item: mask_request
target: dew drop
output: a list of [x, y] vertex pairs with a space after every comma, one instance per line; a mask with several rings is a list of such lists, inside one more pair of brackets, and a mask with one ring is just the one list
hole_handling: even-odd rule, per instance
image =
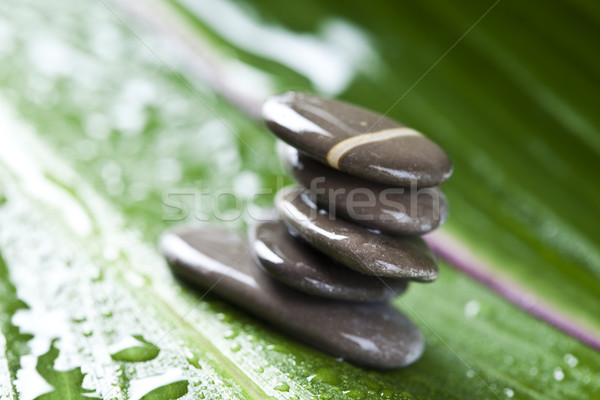
[[569, 353], [567, 353], [563, 358], [563, 359], [568, 366], [572, 368], [576, 367], [578, 365], [579, 361], [575, 356]]
[[478, 315], [479, 311], [480, 313], [481, 306], [479, 302], [475, 300], [470, 300], [472, 301], [467, 302], [464, 309], [464, 313], [467, 318], [473, 318]]
[[343, 392], [347, 397], [351, 398], [360, 399], [364, 399], [366, 396], [366, 391], [362, 389], [355, 388]]
[[164, 374], [131, 381], [129, 393], [129, 397], [134, 400], [147, 400], [172, 399], [177, 399], [188, 393], [188, 382], [184, 377], [182, 371], [174, 369], [166, 372]]
[[323, 367], [319, 368], [315, 371], [314, 380], [317, 381], [332, 385], [339, 385], [340, 383], [339, 377], [335, 369], [331, 368]]
[[289, 385], [287, 383], [283, 382], [282, 382], [273, 388], [276, 390], [283, 392], [288, 392], [290, 389]]
[[473, 370], [469, 370], [466, 372], [466, 376], [469, 378], [473, 378], [475, 375], [475, 371]]
[[200, 366], [199, 360], [200, 358], [198, 354], [191, 352], [189, 352], [186, 358], [189, 364], [198, 369], [202, 369], [201, 364]]
[[224, 335], [224, 338], [227, 339], [232, 339], [238, 336], [239, 332], [235, 330], [231, 330], [226, 331]]
[[135, 362], [149, 361], [157, 357], [160, 351], [158, 347], [144, 339], [141, 335], [134, 335], [122, 339], [122, 340], [111, 347], [111, 358], [118, 361]]
[[563, 380], [565, 376], [563, 371], [560, 367], [556, 367], [553, 372], [553, 377], [556, 381], [560, 381], [559, 382]]
[[509, 388], [505, 388], [503, 392], [504, 392], [505, 396], [509, 398], [513, 398], [514, 396], [514, 392], [513, 390]]
[[235, 344], [231, 347], [231, 351], [234, 352], [239, 352], [237, 351], [241, 350], [241, 345], [238, 343]]
[[261, 186], [261, 181], [259, 176], [252, 172], [248, 171], [241, 171], [233, 181], [233, 189], [236, 195], [244, 199], [250, 199], [257, 194]]

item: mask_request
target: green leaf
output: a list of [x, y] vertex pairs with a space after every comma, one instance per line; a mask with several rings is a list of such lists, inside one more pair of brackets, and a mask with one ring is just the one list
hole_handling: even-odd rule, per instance
[[[10, 386], [11, 391], [15, 389], [12, 383], [16, 377], [16, 372], [21, 368], [20, 357], [28, 351], [27, 343], [32, 337], [31, 335], [21, 332], [20, 328], [12, 323], [12, 319], [19, 310], [28, 309], [28, 305], [18, 298], [15, 288], [9, 280], [9, 275], [7, 265], [0, 252], [0, 318], [1, 328], [3, 335], [3, 347], [4, 349], [3, 360], [6, 365], [6, 369], [1, 369], [3, 377], [8, 381], [6, 386]], [[3, 389], [8, 391], [8, 387]]]
[[131, 339], [127, 338], [116, 350], [115, 352], [111, 353], [112, 360], [131, 362], [149, 361], [157, 357], [160, 351], [158, 347], [144, 339], [142, 335], [132, 335]]
[[93, 390], [83, 389], [82, 386], [84, 375], [79, 367], [70, 370], [60, 371], [55, 369], [54, 364], [59, 355], [59, 351], [55, 346], [56, 340], [52, 340], [49, 351], [39, 357], [36, 367], [37, 372], [51, 385], [53, 386], [55, 390], [37, 397], [36, 400], [69, 399], [96, 399], [98, 398], [83, 395], [94, 391]]
[[188, 390], [188, 381], [177, 381], [153, 390], [139, 399], [142, 400], [171, 400], [177, 399], [187, 394]]
[[[206, 398], [363, 398], [558, 399], [597, 398], [600, 394], [600, 354], [509, 303], [491, 291], [443, 263], [441, 278], [432, 285], [415, 285], [395, 303], [424, 330], [428, 345], [424, 357], [409, 368], [386, 372], [363, 370], [304, 346], [211, 295], [203, 297], [174, 279], [154, 246], [161, 230], [174, 224], [206, 218], [243, 230], [252, 196], [239, 188], [267, 187], [274, 190], [254, 201], [269, 206], [274, 191], [287, 182], [273, 152], [273, 140], [262, 127], [209, 87], [201, 84], [168, 46], [110, 3], [65, 0], [49, 3], [11, 0], [0, 3], [0, 34], [0, 131], [0, 252], [1, 327], [0, 346], [0, 393], [3, 398], [24, 398], [34, 383], [46, 381], [58, 396], [89, 394], [103, 398], [138, 398], [152, 394]], [[427, 133], [447, 148], [457, 168], [447, 186], [453, 214], [443, 233], [467, 246], [502, 278], [506, 277], [598, 333], [598, 234], [594, 218], [600, 194], [594, 183], [598, 152], [598, 117], [593, 106], [599, 64], [595, 49], [598, 13], [593, 5], [500, 2], [440, 60], [441, 56], [494, 4], [347, 2], [343, 6], [314, 1], [293, 4], [271, 1], [251, 6], [221, 0], [245, 20], [233, 26], [221, 7], [217, 16], [191, 9], [194, 2], [144, 3], [170, 29], [205, 46], [203, 54], [226, 64], [224, 81], [239, 100], [287, 89], [320, 90], [384, 112], [401, 99], [389, 114]], [[246, 41], [234, 30], [246, 23], [266, 30], [267, 39], [280, 36], [324, 50], [321, 67], [349, 66], [329, 83], [305, 66]], [[159, 349], [155, 359], [122, 363], [111, 358], [111, 347], [136, 334]], [[234, 187], [246, 196], [242, 203], [203, 195], [201, 190], [222, 191]], [[292, 47], [274, 49], [285, 55]]]

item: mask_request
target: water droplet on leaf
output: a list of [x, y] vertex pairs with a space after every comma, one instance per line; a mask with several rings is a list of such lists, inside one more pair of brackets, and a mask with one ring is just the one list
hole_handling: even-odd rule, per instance
[[139, 362], [152, 360], [158, 356], [160, 349], [155, 345], [147, 341], [140, 335], [134, 335], [125, 338], [111, 347], [111, 358], [116, 361]]
[[567, 353], [563, 358], [563, 359], [568, 366], [572, 368], [576, 367], [578, 365], [579, 361], [575, 356], [569, 353]]
[[563, 380], [565, 376], [563, 371], [560, 367], [556, 367], [553, 372], [553, 377], [556, 381], [560, 381], [559, 382]]
[[480, 312], [481, 306], [479, 302], [475, 300], [470, 300], [472, 301], [467, 302], [464, 309], [464, 313], [467, 318], [474, 318]]
[[288, 384], [284, 382], [280, 382], [277, 386], [276, 385], [274, 389], [280, 391], [284, 392], [288, 392], [290, 388]]

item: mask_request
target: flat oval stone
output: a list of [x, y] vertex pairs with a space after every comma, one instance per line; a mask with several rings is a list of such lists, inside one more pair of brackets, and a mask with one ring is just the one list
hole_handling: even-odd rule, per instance
[[397, 309], [388, 303], [355, 303], [321, 298], [290, 289], [268, 276], [258, 267], [250, 254], [250, 249], [246, 238], [238, 233], [226, 231], [210, 226], [194, 228], [180, 228], [166, 233], [161, 237], [160, 246], [174, 273], [187, 281], [216, 294], [263, 319], [298, 339], [337, 357], [341, 357], [350, 362], [367, 367], [384, 369], [405, 366], [419, 358], [424, 348], [424, 339], [415, 325]]
[[283, 222], [279, 221], [258, 222], [251, 227], [250, 236], [250, 244], [254, 256], [267, 273], [276, 279], [285, 284], [312, 295], [349, 301], [379, 302], [389, 300], [405, 291], [408, 281], [401, 279], [387, 279], [365, 275], [351, 270], [340, 264], [311, 247], [302, 239], [293, 236]]
[[337, 101], [324, 99], [303, 93], [290, 92], [269, 99], [263, 106], [263, 117], [269, 129], [284, 141], [321, 162], [339, 170], [361, 178], [394, 186], [407, 187], [413, 182], [419, 187], [437, 186], [449, 178], [452, 172], [452, 164], [445, 152], [435, 143], [416, 131], [381, 115], [363, 108]]
[[275, 203], [278, 211], [283, 219], [307, 241], [314, 247], [348, 267], [365, 274], [391, 278], [401, 278], [425, 282], [435, 280], [439, 273], [434, 257], [426, 243], [420, 237], [414, 236], [395, 237], [379, 233], [340, 218], [334, 219], [323, 209], [319, 209], [310, 199], [307, 191], [293, 187], [287, 187], [277, 193]]
[[281, 160], [286, 168], [302, 186], [308, 189], [318, 205], [334, 215], [338, 215], [362, 225], [393, 235], [421, 235], [436, 229], [444, 223], [448, 215], [447, 199], [439, 187], [419, 188], [396, 188], [362, 179], [325, 166], [283, 142], [278, 142], [277, 149]]

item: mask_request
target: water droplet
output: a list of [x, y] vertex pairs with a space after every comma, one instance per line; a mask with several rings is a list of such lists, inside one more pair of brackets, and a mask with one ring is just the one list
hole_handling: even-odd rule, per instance
[[538, 369], [535, 367], [531, 367], [529, 371], [529, 374], [532, 376], [534, 376], [538, 374]]
[[220, 321], [225, 322], [231, 322], [233, 319], [231, 315], [220, 312], [220, 313], [217, 314], [217, 317]]
[[135, 362], [149, 361], [157, 357], [160, 351], [158, 347], [144, 339], [141, 335], [134, 335], [122, 339], [122, 340], [112, 346], [111, 347], [111, 358], [118, 361]]
[[233, 352], [237, 352], [241, 349], [241, 345], [238, 343], [234, 344], [231, 348], [232, 353]]
[[234, 178], [233, 183], [233, 189], [236, 195], [241, 198], [246, 199], [252, 199], [259, 191], [261, 187], [261, 178], [253, 172], [249, 171], [242, 171]]
[[321, 367], [316, 370], [314, 376], [314, 380], [320, 382], [326, 383], [332, 385], [339, 385], [340, 383], [339, 377], [337, 371], [333, 368]]
[[563, 371], [560, 367], [556, 367], [553, 372], [553, 377], [556, 381], [560, 381], [559, 382], [563, 380], [565, 376]]
[[366, 397], [366, 391], [362, 389], [355, 388], [343, 392], [347, 397], [352, 398], [362, 399]]
[[475, 300], [470, 300], [472, 301], [467, 302], [464, 309], [464, 313], [467, 318], [472, 318], [478, 315], [479, 311], [480, 313], [481, 306], [479, 302]]
[[188, 393], [188, 382], [184, 377], [181, 370], [176, 369], [172, 369], [161, 375], [156, 376], [152, 376], [145, 378], [131, 381], [130, 388], [129, 397], [134, 400], [161, 400], [167, 398], [176, 399], [181, 397]]
[[226, 331], [224, 335], [224, 338], [227, 339], [232, 339], [238, 336], [239, 332], [237, 330], [233, 330], [231, 329], [227, 331]]
[[514, 392], [513, 390], [509, 388], [505, 388], [504, 391], [505, 396], [509, 398], [513, 398], [514, 396]]
[[198, 369], [202, 369], [201, 365], [199, 364], [199, 360], [200, 358], [198, 354], [197, 353], [189, 352], [186, 358], [189, 364]]
[[288, 392], [290, 388], [288, 384], [284, 382], [282, 382], [273, 388], [276, 390], [284, 392]]
[[569, 353], [566, 353], [563, 359], [568, 366], [572, 368], [576, 367], [578, 365], [579, 361], [575, 356]]
[[466, 372], [466, 376], [469, 378], [473, 378], [475, 375], [475, 371], [473, 370], [469, 370]]

